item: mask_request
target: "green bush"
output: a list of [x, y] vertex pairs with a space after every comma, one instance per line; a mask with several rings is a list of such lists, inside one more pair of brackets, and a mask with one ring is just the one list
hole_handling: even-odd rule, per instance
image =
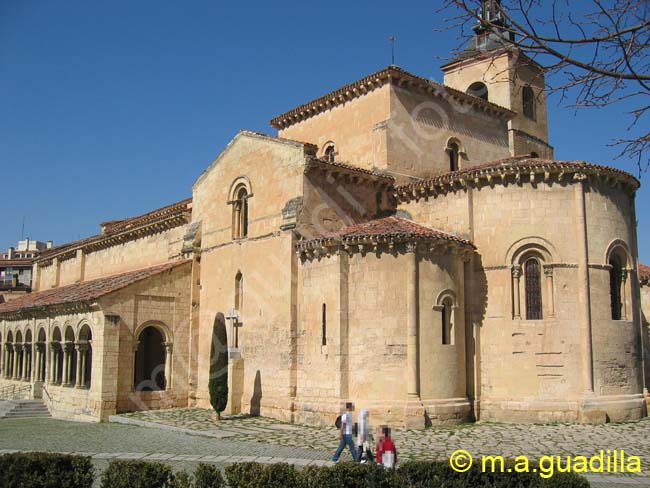
[[210, 354], [210, 361], [208, 390], [211, 404], [217, 415], [218, 420], [221, 418], [221, 413], [225, 410], [228, 400], [228, 362], [227, 335], [223, 316], [219, 314], [215, 319], [213, 326], [213, 330]]
[[0, 485], [4, 488], [91, 488], [94, 480], [94, 469], [89, 457], [74, 456], [51, 453], [35, 453], [19, 453], [7, 454], [0, 456]]
[[102, 477], [101, 484], [101, 488], [174, 488], [173, 482], [175, 478], [171, 467], [162, 463], [141, 461], [131, 461], [115, 460], [110, 462]]
[[194, 488], [225, 488], [225, 483], [223, 478], [219, 469], [212, 465], [204, 464], [199, 464], [194, 473]]

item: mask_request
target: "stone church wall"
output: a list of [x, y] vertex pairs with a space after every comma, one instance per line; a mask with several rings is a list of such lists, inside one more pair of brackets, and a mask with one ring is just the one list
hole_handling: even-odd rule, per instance
[[[190, 297], [190, 284], [191, 262], [178, 267], [101, 298], [99, 304], [104, 312], [119, 316], [119, 322], [115, 324], [106, 324], [105, 328], [115, 331], [106, 347], [107, 367], [104, 371], [104, 388], [108, 391], [115, 391], [117, 412], [133, 411], [154, 408], [186, 407], [188, 402]], [[134, 356], [141, 331], [148, 325], [156, 326], [164, 335], [164, 341], [172, 343], [172, 372], [164, 371], [171, 387], [164, 391], [138, 391], [134, 384]]]
[[[581, 308], [578, 273], [579, 223], [576, 207], [578, 184], [512, 183], [506, 185], [484, 186], [402, 205], [420, 223], [460, 233], [468, 221], [472, 222], [469, 233], [478, 249], [478, 256], [466, 285], [466, 292], [475, 302], [467, 323], [480, 325], [480, 355], [476, 362], [482, 365], [479, 373], [481, 418], [501, 420], [576, 420], [583, 391], [583, 361], [580, 313]], [[590, 268], [595, 387], [598, 406], [612, 419], [638, 418], [640, 414], [638, 396], [641, 392], [639, 361], [639, 333], [631, 315], [628, 321], [612, 321], [609, 294], [609, 274], [604, 266], [607, 249], [616, 238], [629, 244], [633, 236], [630, 201], [623, 191], [593, 182], [586, 187], [586, 207]], [[519, 249], [541, 250], [546, 272], [542, 277], [543, 320], [514, 319], [514, 280], [511, 269]], [[521, 315], [525, 317], [524, 298], [520, 295]], [[630, 301], [628, 310], [634, 309], [634, 303]]]
[[446, 149], [450, 138], [456, 139], [461, 151], [459, 162], [460, 170], [509, 156], [507, 120], [489, 115], [466, 104], [459, 104], [448, 98], [443, 98], [418, 93], [394, 86], [391, 90], [391, 115], [388, 127], [388, 168], [396, 177], [399, 183], [408, 182], [404, 175], [409, 175], [426, 178], [450, 171], [449, 155]]
[[[60, 262], [59, 279], [59, 287], [79, 282], [162, 264], [179, 255], [181, 251], [183, 236], [185, 232], [186, 226], [180, 226], [169, 230], [135, 240], [130, 241], [83, 255], [79, 251], [74, 257]], [[57, 263], [55, 259], [50, 265], [43, 267], [39, 266], [38, 290], [45, 290], [56, 286]]]
[[333, 107], [326, 111], [299, 122], [285, 129], [279, 131], [279, 136], [300, 141], [308, 142], [319, 145], [319, 157], [328, 143], [334, 142], [337, 151], [336, 161], [348, 162], [356, 166], [368, 169], [377, 168], [386, 168], [388, 160], [386, 142], [385, 122], [390, 118], [390, 87], [387, 83], [344, 104]]
[[[292, 383], [291, 372], [292, 337], [295, 332], [295, 289], [297, 277], [293, 263], [295, 258], [292, 231], [279, 229], [284, 222], [282, 211], [290, 201], [302, 195], [305, 163], [303, 145], [278, 141], [268, 137], [240, 134], [194, 185], [193, 222], [201, 222], [201, 276], [197, 406], [209, 407], [208, 386], [211, 338], [214, 321], [220, 313], [224, 318], [235, 305], [235, 284], [237, 273], [241, 273], [243, 284], [243, 296], [240, 313], [238, 366], [231, 378], [231, 392], [237, 392], [237, 398], [230, 397], [229, 411], [252, 412], [290, 420]], [[247, 178], [252, 195], [249, 199], [249, 224], [248, 237], [232, 240], [232, 207], [228, 203], [231, 184], [239, 178]], [[229, 346], [234, 344], [229, 323], [227, 327]]]

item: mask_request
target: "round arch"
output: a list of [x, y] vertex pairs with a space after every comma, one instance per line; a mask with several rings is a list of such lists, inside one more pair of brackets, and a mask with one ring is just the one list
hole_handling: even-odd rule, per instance
[[505, 260], [505, 264], [509, 266], [516, 264], [527, 254], [534, 252], [538, 253], [543, 259], [546, 264], [548, 264], [562, 261], [555, 247], [550, 241], [540, 237], [529, 237], [518, 240], [512, 244], [506, 253]]
[[620, 257], [624, 257], [626, 262], [627, 266], [631, 266], [631, 253], [629, 247], [625, 241], [621, 239], [615, 239], [611, 241], [607, 247], [604, 257], [603, 265], [609, 265], [611, 259], [613, 255], [617, 255]]
[[171, 358], [172, 350], [171, 334], [167, 326], [160, 322], [151, 321], [143, 324], [137, 329], [135, 334], [134, 361], [134, 391], [155, 391], [166, 390], [171, 387]]
[[228, 204], [235, 202], [237, 198], [237, 194], [241, 188], [245, 188], [248, 198], [253, 197], [253, 192], [252, 185], [249, 178], [246, 176], [239, 176], [232, 182], [228, 194]]
[[471, 95], [484, 100], [488, 102], [488, 95], [489, 93], [487, 85], [482, 82], [478, 81], [471, 84], [466, 91], [467, 94]]

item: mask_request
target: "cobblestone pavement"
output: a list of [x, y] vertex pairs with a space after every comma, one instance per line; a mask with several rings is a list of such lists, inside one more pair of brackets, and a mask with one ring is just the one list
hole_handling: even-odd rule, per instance
[[[650, 418], [635, 422], [601, 425], [557, 424], [540, 425], [534, 424], [511, 424], [489, 423], [468, 424], [452, 427], [436, 427], [424, 430], [393, 429], [393, 436], [402, 459], [447, 459], [456, 449], [465, 449], [473, 455], [499, 455], [512, 458], [522, 454], [534, 459], [546, 455], [595, 455], [601, 449], [617, 449], [642, 457], [642, 466], [648, 467], [645, 476], [650, 476]], [[300, 447], [314, 449], [323, 449], [327, 452], [333, 452], [338, 444], [335, 427], [321, 428], [285, 424], [271, 419], [244, 417], [225, 419], [217, 425], [212, 418], [212, 411], [207, 409], [176, 409], [132, 413], [119, 416], [124, 418], [183, 428], [212, 435], [228, 436], [229, 440], [265, 443], [281, 447]]]
[[[243, 417], [225, 419], [217, 425], [212, 419], [212, 411], [199, 409], [179, 409], [167, 411], [152, 411], [118, 416], [115, 420], [132, 422], [137, 425], [111, 423], [93, 424], [69, 422], [50, 419], [20, 419], [0, 421], [0, 453], [12, 451], [51, 451], [91, 455], [100, 472], [110, 459], [132, 459], [159, 460], [170, 464], [176, 469], [192, 469], [197, 462], [207, 462], [222, 466], [229, 463], [251, 461], [266, 463], [283, 462], [298, 465], [326, 465], [337, 445], [336, 428], [319, 428], [285, 424], [271, 419]], [[595, 487], [650, 486], [650, 418], [639, 422], [593, 426], [561, 424], [545, 425], [473, 424], [422, 431], [395, 429], [394, 436], [401, 459], [431, 459], [448, 460], [451, 453], [458, 449], [465, 449], [475, 457], [481, 455], [528, 456], [532, 459], [545, 455], [594, 455], [601, 449], [623, 449], [630, 455], [639, 455], [642, 459], [642, 474], [633, 476], [594, 475], [587, 476]], [[341, 460], [351, 459], [346, 451]], [[138, 423], [157, 427], [140, 427]]]

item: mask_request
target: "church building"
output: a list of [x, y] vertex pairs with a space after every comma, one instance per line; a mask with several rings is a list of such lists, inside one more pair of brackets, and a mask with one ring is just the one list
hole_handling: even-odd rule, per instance
[[641, 418], [647, 413], [648, 343], [648, 269], [639, 264], [635, 209], [636, 178], [620, 169], [579, 161], [557, 161], [549, 140], [544, 75], [539, 64], [508, 45], [502, 34], [478, 30], [465, 51], [443, 67], [443, 85], [391, 65], [271, 119], [276, 136], [241, 130], [195, 182], [189, 199], [134, 217], [103, 223], [99, 234], [45, 250], [35, 260], [32, 293], [0, 305], [0, 393], [42, 399], [54, 417], [98, 422], [120, 412], [181, 407], [209, 407], [210, 352], [215, 324], [227, 330], [229, 398], [226, 413], [244, 413], [311, 425], [330, 425], [348, 400], [369, 409], [375, 421], [412, 428], [477, 420], [524, 422], [606, 422]]

